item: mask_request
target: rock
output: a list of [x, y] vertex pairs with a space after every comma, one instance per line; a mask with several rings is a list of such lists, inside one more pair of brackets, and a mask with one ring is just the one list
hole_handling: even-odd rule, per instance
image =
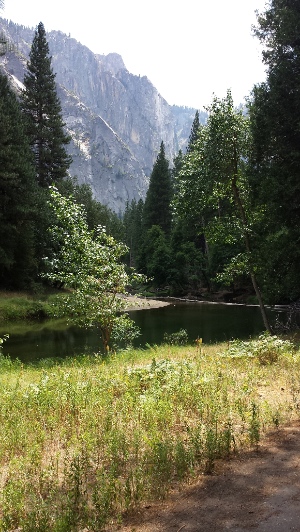
[[[67, 149], [74, 159], [69, 172], [71, 176], [76, 176], [79, 183], [90, 183], [94, 195], [97, 200], [118, 212], [123, 212], [128, 200], [144, 198], [148, 187], [150, 175], [159, 150], [161, 140], [165, 143], [166, 155], [171, 164], [179, 149], [185, 149], [196, 110], [184, 107], [170, 106], [146, 77], [136, 76], [128, 72], [121, 56], [115, 53], [105, 55], [95, 54], [79, 42], [59, 31], [52, 31], [47, 34], [53, 70], [56, 74], [57, 90], [62, 105], [63, 117], [68, 132], [73, 138]], [[2, 69], [9, 77], [16, 90], [21, 90], [26, 65], [34, 34], [34, 29], [29, 29], [0, 18], [0, 29], [15, 46], [14, 50], [1, 58]]]

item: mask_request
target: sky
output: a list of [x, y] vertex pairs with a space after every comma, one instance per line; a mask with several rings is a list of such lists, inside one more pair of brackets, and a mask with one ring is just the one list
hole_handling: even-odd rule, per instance
[[265, 80], [265, 68], [261, 60], [262, 47], [257, 38], [253, 37], [251, 27], [256, 21], [255, 11], [264, 12], [265, 0], [186, 0], [181, 2], [172, 0], [152, 0], [147, 2], [140, 0], [84, 0], [84, 2], [77, 0], [5, 0], [5, 8], [0, 15], [16, 23], [35, 28], [41, 20], [44, 24], [46, 31], [59, 30], [74, 38], [91, 49], [94, 53], [105, 54], [113, 52], [120, 54], [129, 72], [141, 76], [146, 75], [160, 93], [170, 105], [181, 105], [201, 109], [210, 104], [214, 95], [220, 98], [226, 95], [226, 90], [231, 89], [236, 105], [243, 102], [245, 97], [249, 95], [254, 84]]

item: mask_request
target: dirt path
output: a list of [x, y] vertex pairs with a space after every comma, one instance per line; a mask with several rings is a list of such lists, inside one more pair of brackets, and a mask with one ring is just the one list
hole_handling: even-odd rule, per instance
[[300, 532], [300, 420], [269, 434], [259, 446], [258, 450], [236, 455], [230, 461], [218, 461], [214, 475], [208, 476], [201, 476], [196, 483], [171, 494], [167, 500], [162, 503], [152, 504], [143, 508], [127, 519], [121, 527], [113, 529], [122, 532], [221, 532], [225, 531], [238, 532]]

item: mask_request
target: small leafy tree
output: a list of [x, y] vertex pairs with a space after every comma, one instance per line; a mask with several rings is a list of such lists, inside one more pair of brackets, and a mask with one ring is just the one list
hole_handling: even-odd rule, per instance
[[105, 351], [109, 351], [110, 342], [119, 337], [128, 341], [133, 339], [139, 332], [128, 315], [123, 313], [125, 302], [123, 295], [130, 280], [124, 265], [120, 260], [127, 250], [125, 245], [117, 242], [111, 237], [107, 235], [104, 227], [100, 226], [94, 231], [89, 231], [84, 209], [69, 198], [64, 197], [52, 186], [49, 191], [51, 196], [50, 205], [54, 212], [57, 221], [49, 228], [57, 250], [52, 259], [46, 258], [49, 270], [46, 275], [51, 281], [62, 284], [70, 290], [64, 301], [64, 313], [73, 321], [83, 327], [98, 326], [101, 332], [102, 341]]

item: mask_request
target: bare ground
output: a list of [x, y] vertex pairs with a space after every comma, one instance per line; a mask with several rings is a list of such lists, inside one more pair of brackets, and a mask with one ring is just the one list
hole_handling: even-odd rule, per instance
[[192, 484], [173, 491], [164, 502], [148, 504], [125, 519], [122, 526], [109, 529], [122, 532], [221, 532], [225, 531], [238, 532], [281, 532], [300, 531], [300, 421], [296, 421], [268, 434], [256, 450], [237, 454], [227, 461], [218, 461], [213, 475], [207, 476], [202, 475]]
[[146, 298], [136, 296], [128, 295], [126, 297], [126, 310], [140, 310], [154, 308], [159, 308], [164, 306], [168, 306], [170, 304], [169, 302]]

